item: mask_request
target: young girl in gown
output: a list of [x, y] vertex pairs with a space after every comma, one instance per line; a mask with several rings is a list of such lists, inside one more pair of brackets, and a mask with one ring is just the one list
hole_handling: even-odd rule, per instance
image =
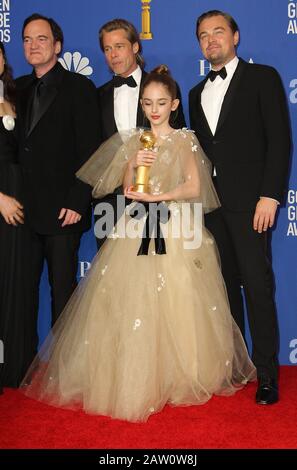
[[[76, 175], [93, 186], [93, 195], [97, 198], [109, 193], [122, 183], [126, 196], [131, 202], [109, 238], [94, 259], [87, 276], [80, 283], [28, 372], [23, 384], [27, 395], [55, 406], [71, 408], [81, 408], [88, 412], [131, 421], [145, 421], [151, 414], [159, 411], [167, 404], [184, 406], [204, 403], [214, 395], [231, 395], [256, 377], [255, 369], [249, 358], [243, 338], [230, 313], [225, 287], [219, 265], [217, 250], [212, 237], [201, 223], [200, 227], [201, 237], [200, 243], [194, 243], [197, 214], [194, 208], [203, 206], [204, 212], [216, 209], [219, 204], [209, 173], [209, 163], [192, 131], [186, 129], [174, 130], [169, 125], [169, 116], [178, 106], [175, 83], [163, 65], [148, 75], [141, 91], [142, 106], [156, 140], [156, 150], [141, 150], [140, 136], [143, 130], [131, 131], [128, 136], [116, 134], [103, 144]], [[152, 238], [147, 251], [140, 252], [141, 238], [147, 216], [133, 218], [129, 215], [136, 201], [151, 203], [162, 202], [169, 207], [169, 217], [160, 223], [165, 245], [159, 252]], [[150, 166], [150, 194], [132, 190], [137, 166]], [[183, 209], [187, 201], [189, 210], [185, 210], [191, 234], [183, 234]], [[123, 226], [127, 231], [138, 224], [140, 237], [123, 236]], [[181, 232], [176, 236], [177, 227]]]

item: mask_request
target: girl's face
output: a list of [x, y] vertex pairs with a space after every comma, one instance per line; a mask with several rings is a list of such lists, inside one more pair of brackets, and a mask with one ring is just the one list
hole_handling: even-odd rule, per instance
[[145, 87], [142, 97], [141, 102], [143, 110], [147, 118], [151, 122], [152, 127], [159, 128], [165, 127], [169, 125], [169, 119], [171, 112], [177, 109], [179, 102], [178, 98], [173, 100], [166, 86], [160, 83], [155, 82], [151, 82], [148, 86]]

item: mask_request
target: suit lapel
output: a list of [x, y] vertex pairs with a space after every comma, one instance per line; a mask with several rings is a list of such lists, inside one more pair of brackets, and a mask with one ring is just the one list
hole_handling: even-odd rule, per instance
[[138, 100], [137, 114], [136, 123], [137, 128], [138, 127], [143, 127], [145, 122], [145, 118], [140, 101], [140, 97]]
[[34, 82], [34, 78], [33, 74], [29, 76], [27, 85], [18, 93], [18, 99], [19, 105], [17, 111], [18, 116], [19, 120], [23, 123], [22, 128], [24, 133], [27, 134], [28, 129], [29, 125], [30, 113], [30, 105], [32, 93], [32, 86]]
[[[27, 137], [30, 135], [37, 125], [52, 103], [55, 99], [59, 91], [65, 72], [64, 68], [58, 63], [55, 67], [55, 73], [54, 78], [50, 79], [54, 81], [52, 84], [50, 80], [50, 82], [46, 84], [47, 88], [45, 96], [42, 97], [39, 108], [38, 112], [34, 118], [27, 133]], [[28, 114], [30, 111], [30, 103], [28, 100], [27, 105], [27, 124], [29, 116]], [[32, 87], [30, 87], [31, 93], [32, 97]]]
[[204, 135], [208, 137], [213, 135], [204, 112], [201, 102], [201, 95], [208, 78], [206, 76], [202, 82], [200, 82], [197, 92], [196, 100], [197, 99], [196, 103], [196, 107], [198, 110], [198, 116], [200, 116], [200, 127], [199, 132]]
[[42, 100], [39, 107], [38, 113], [35, 115], [27, 134], [29, 136], [37, 125], [40, 120], [46, 112], [51, 104], [54, 100], [58, 92], [57, 88], [51, 87], [47, 92], [45, 97]]
[[216, 134], [222, 126], [227, 116], [230, 111], [231, 106], [238, 89], [243, 72], [245, 68], [245, 62], [241, 59], [240, 59], [237, 67], [232, 78], [226, 93], [223, 101], [220, 114], [217, 125]]
[[106, 124], [106, 130], [108, 134], [108, 135], [112, 135], [118, 131], [117, 128], [114, 115], [114, 87], [113, 87], [111, 82], [109, 82], [109, 84], [107, 88], [102, 96], [102, 107], [104, 115], [104, 121]]
[[[136, 126], [139, 127], [144, 127], [147, 125], [143, 110], [142, 109], [140, 101], [140, 93], [139, 91], [138, 105], [137, 109], [137, 113]], [[142, 71], [142, 75], [140, 85], [140, 91], [144, 81], [147, 74], [145, 71]]]

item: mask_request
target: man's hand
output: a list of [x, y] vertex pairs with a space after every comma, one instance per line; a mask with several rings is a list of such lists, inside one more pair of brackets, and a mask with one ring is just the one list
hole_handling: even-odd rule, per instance
[[256, 206], [253, 222], [253, 228], [260, 233], [263, 231], [267, 231], [268, 227], [272, 227], [274, 223], [278, 202], [270, 198], [265, 197], [261, 197]]
[[4, 194], [0, 193], [0, 213], [8, 224], [16, 226], [24, 223], [24, 215], [23, 208], [22, 204], [13, 197], [8, 196]]
[[64, 208], [61, 209], [58, 219], [60, 219], [59, 220], [64, 218], [62, 225], [62, 227], [69, 225], [74, 224], [80, 221], [81, 219], [81, 215], [78, 213], [72, 210]]

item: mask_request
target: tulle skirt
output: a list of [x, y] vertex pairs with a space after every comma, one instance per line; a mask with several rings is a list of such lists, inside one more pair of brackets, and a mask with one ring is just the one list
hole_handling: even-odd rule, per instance
[[[145, 421], [151, 414], [159, 411], [167, 404], [184, 406], [205, 403], [214, 395], [232, 395], [249, 381], [256, 379], [255, 368], [250, 359], [242, 336], [231, 315], [225, 288], [220, 269], [216, 245], [211, 235], [203, 226], [201, 245], [193, 250], [185, 248], [184, 237], [175, 238], [169, 234], [166, 240], [166, 254], [156, 255], [153, 240], [150, 245], [148, 255], [137, 256], [140, 243], [139, 238], [122, 238], [115, 234], [104, 245], [100, 253], [96, 255], [87, 276], [80, 283], [28, 372], [23, 383], [26, 395], [55, 406], [83, 409], [87, 412], [132, 421]], [[120, 223], [130, 223], [130, 217], [125, 213]], [[173, 223], [171, 217], [168, 227]]]

